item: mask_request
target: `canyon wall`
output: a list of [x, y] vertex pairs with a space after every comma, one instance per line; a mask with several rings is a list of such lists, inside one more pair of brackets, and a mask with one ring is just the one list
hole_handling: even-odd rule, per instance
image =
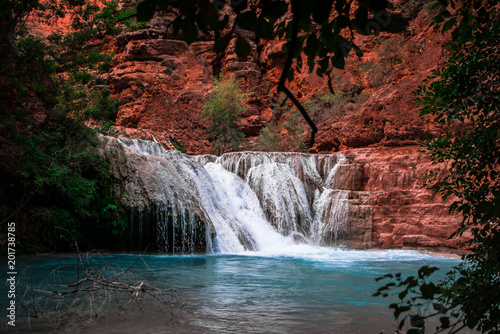
[[[407, 146], [403, 147], [383, 147], [351, 149], [343, 152], [347, 158], [345, 163], [339, 167], [338, 187], [350, 191], [350, 217], [351, 235], [357, 247], [438, 247], [457, 248], [471, 236], [466, 233], [461, 237], [449, 238], [463, 219], [459, 214], [449, 214], [448, 209], [453, 199], [444, 200], [435, 192], [434, 187], [439, 180], [439, 174], [446, 166], [433, 164], [428, 156], [421, 152], [419, 146]], [[428, 178], [431, 173], [438, 176], [433, 180]]]
[[[349, 190], [351, 233], [356, 238], [358, 247], [438, 246], [457, 247], [459, 239], [448, 240], [461, 218], [447, 213], [450, 201], [444, 201], [434, 192], [424, 176], [431, 171], [438, 172], [447, 166], [434, 166], [425, 154], [418, 152], [417, 142], [428, 136], [441, 133], [444, 129], [427, 117], [419, 117], [419, 108], [413, 102], [413, 92], [431, 72], [446, 60], [447, 52], [444, 46], [448, 37], [440, 34], [430, 28], [431, 13], [422, 9], [411, 22], [406, 32], [400, 35], [359, 36], [355, 39], [365, 54], [360, 60], [353, 57], [347, 62], [346, 69], [335, 72], [334, 88], [347, 92], [365, 93], [368, 99], [345, 114], [330, 117], [318, 123], [317, 141], [309, 153], [325, 153], [342, 152], [347, 157], [341, 182], [344, 189]], [[203, 40], [188, 45], [169, 29], [169, 18], [155, 17], [145, 29], [122, 33], [115, 37], [109, 36], [96, 42], [103, 52], [115, 52], [111, 69], [101, 77], [106, 80], [119, 104], [115, 130], [116, 135], [157, 141], [172, 149], [172, 142], [183, 147], [188, 154], [201, 154], [209, 152], [210, 143], [206, 137], [206, 127], [201, 116], [201, 107], [213, 88], [214, 68], [219, 66], [226, 77], [232, 75], [241, 83], [241, 88], [248, 91], [247, 111], [241, 118], [241, 129], [247, 137], [244, 150], [258, 150], [257, 139], [261, 129], [277, 116], [273, 114], [272, 106], [284, 98], [277, 96], [276, 87], [285, 55], [281, 50], [282, 43], [275, 40], [255, 42], [253, 37], [244, 31], [238, 31], [250, 40], [252, 51], [248, 59], [239, 60], [234, 51], [234, 39], [230, 44], [228, 52], [219, 60], [212, 51], [213, 41]], [[298, 74], [290, 86], [300, 100], [305, 102], [314, 95], [327, 92], [327, 80], [305, 70]], [[368, 70], [364, 76], [355, 75], [360, 64], [380, 63], [383, 58], [392, 57], [396, 52], [399, 60], [387, 71], [376, 73], [377, 68]], [[372, 72], [378, 75], [376, 84], [367, 77]], [[392, 49], [378, 47], [382, 42], [389, 46], [394, 41]], [[395, 1], [401, 5], [407, 1]]]
[[[210, 143], [206, 138], [206, 126], [201, 117], [201, 107], [208, 96], [213, 85], [214, 66], [218, 66], [218, 60], [212, 51], [213, 41], [203, 40], [187, 45], [167, 27], [170, 22], [168, 18], [156, 17], [145, 30], [124, 32], [113, 38], [109, 37], [102, 42], [101, 48], [107, 52], [115, 52], [112, 68], [104, 75], [120, 105], [116, 121], [118, 131], [135, 138], [154, 139], [169, 146], [172, 140], [180, 144], [188, 154], [202, 154], [208, 151]], [[422, 10], [416, 18], [411, 21], [407, 31], [400, 35], [358, 36], [356, 41], [365, 53], [361, 59], [351, 54], [345, 70], [335, 71], [333, 87], [347, 93], [364, 93], [369, 99], [344, 115], [333, 116], [319, 122], [317, 140], [311, 152], [330, 152], [373, 145], [387, 145], [391, 146], [414, 145], [428, 135], [439, 133], [442, 129], [430, 119], [418, 117], [418, 108], [413, 101], [413, 92], [433, 69], [437, 68], [447, 56], [444, 46], [446, 38], [429, 27], [430, 19], [428, 10]], [[244, 31], [238, 32], [247, 35], [253, 49], [248, 59], [240, 60], [234, 52], [234, 40], [230, 43], [228, 51], [220, 61], [221, 72], [227, 77], [233, 75], [241, 84], [241, 88], [248, 93], [247, 111], [241, 118], [241, 129], [248, 138], [243, 150], [257, 150], [256, 141], [261, 129], [277, 116], [273, 114], [272, 107], [284, 99], [275, 92], [285, 55], [281, 50], [282, 42], [275, 40], [253, 42], [253, 37]], [[297, 74], [290, 86], [303, 104], [312, 96], [328, 92], [327, 80], [305, 70]], [[384, 69], [376, 66], [382, 59], [397, 58], [397, 63], [386, 64]], [[362, 69], [365, 73], [354, 75]]]
[[[431, 119], [418, 117], [419, 109], [413, 102], [413, 92], [431, 72], [446, 59], [446, 37], [429, 28], [430, 13], [423, 9], [401, 37], [405, 49], [384, 52], [400, 52], [403, 61], [393, 68], [380, 85], [370, 84], [366, 78], [356, 78], [353, 74], [354, 62], [348, 63], [345, 70], [337, 72], [336, 90], [360, 89], [370, 97], [349, 114], [331, 117], [320, 123], [316, 143], [309, 151], [313, 153], [326, 152], [343, 152], [349, 159], [344, 166], [344, 188], [350, 191], [350, 210], [351, 234], [355, 247], [394, 247], [409, 246], [458, 247], [459, 239], [447, 239], [460, 223], [460, 216], [447, 214], [450, 201], [443, 201], [427, 182], [425, 175], [432, 171], [437, 172], [446, 166], [433, 166], [429, 158], [418, 150], [417, 142], [428, 136], [441, 133], [443, 129]], [[216, 57], [211, 50], [213, 41], [199, 41], [188, 46], [172, 33], [163, 29], [167, 22], [162, 18], [156, 18], [147, 29], [120, 34], [107, 46], [115, 51], [114, 66], [106, 76], [121, 107], [116, 122], [119, 132], [132, 137], [157, 140], [167, 145], [173, 140], [180, 144], [191, 154], [207, 153], [210, 144], [206, 137], [206, 126], [201, 119], [201, 108], [212, 87], [213, 63]], [[258, 149], [255, 144], [260, 130], [274, 117], [271, 106], [280, 101], [275, 90], [284, 57], [280, 43], [272, 40], [252, 44], [252, 52], [248, 59], [240, 61], [230, 47], [221, 62], [222, 71], [226, 76], [234, 75], [244, 89], [249, 89], [248, 112], [241, 117], [241, 128], [247, 137], [246, 149]], [[326, 79], [304, 71], [295, 78], [291, 87], [303, 102], [315, 94], [327, 92]], [[375, 37], [358, 37], [357, 41], [365, 53], [362, 61], [377, 61], [382, 57], [389, 56], [376, 49]]]

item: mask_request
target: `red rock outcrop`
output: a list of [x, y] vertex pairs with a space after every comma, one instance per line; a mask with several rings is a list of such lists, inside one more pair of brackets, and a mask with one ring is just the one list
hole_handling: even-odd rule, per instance
[[[210, 144], [206, 138], [206, 127], [201, 117], [201, 108], [212, 87], [213, 63], [216, 57], [212, 50], [212, 41], [201, 41], [188, 45], [175, 35], [163, 30], [167, 23], [164, 18], [156, 18], [148, 28], [139, 31], [122, 33], [113, 40], [113, 50], [117, 53], [112, 61], [114, 65], [106, 76], [115, 96], [119, 100], [120, 108], [116, 122], [119, 127], [143, 129], [166, 134], [157, 137], [169, 137], [181, 143], [189, 154], [207, 153]], [[397, 146], [414, 144], [428, 135], [440, 132], [441, 128], [427, 118], [418, 117], [418, 108], [413, 101], [413, 92], [422, 82], [446, 57], [444, 45], [446, 38], [429, 27], [430, 20], [427, 11], [423, 10], [417, 18], [412, 21], [407, 33], [403, 35], [405, 46], [403, 63], [398, 65], [385, 80], [387, 83], [375, 88], [366, 85], [359, 89], [371, 95], [368, 100], [347, 116], [330, 118], [318, 125], [319, 129], [316, 145], [312, 148], [311, 152], [337, 151], [350, 148], [383, 145]], [[248, 110], [241, 118], [241, 127], [251, 142], [272, 117], [271, 103], [277, 103], [276, 87], [284, 57], [281, 47], [282, 42], [266, 41], [257, 45], [252, 42], [252, 54], [245, 60], [239, 60], [230, 47], [228, 52], [221, 61], [223, 74], [235, 76], [242, 84], [242, 89], [249, 89]], [[291, 87], [302, 101], [319, 92], [327, 92], [326, 78], [320, 78], [305, 70], [296, 76]], [[374, 52], [374, 37], [359, 37], [357, 42], [365, 52], [363, 59], [372, 59], [377, 56]], [[347, 65], [346, 70], [337, 72], [342, 81], [338, 85], [349, 86], [353, 83], [352, 66]]]
[[[372, 92], [370, 98], [355, 112], [351, 115], [329, 119], [319, 126], [318, 137], [314, 150], [319, 151], [343, 150], [349, 148], [364, 147], [372, 145], [399, 146], [416, 144], [418, 140], [423, 140], [426, 136], [440, 133], [443, 128], [427, 117], [419, 117], [419, 108], [415, 103], [413, 93], [428, 75], [446, 59], [447, 52], [444, 46], [447, 37], [440, 34], [429, 27], [430, 19], [424, 9], [415, 20], [411, 21], [404, 43], [410, 47], [404, 53], [404, 61], [395, 69], [387, 83]], [[370, 52], [365, 57], [371, 57]]]
[[[347, 181], [346, 189], [353, 190], [351, 219], [355, 224], [352, 232], [369, 246], [441, 246], [456, 247], [458, 239], [447, 239], [460, 221], [460, 217], [449, 215], [446, 210], [450, 202], [444, 202], [434, 192], [421, 176], [431, 170], [437, 171], [446, 166], [433, 166], [428, 158], [414, 145], [425, 136], [440, 133], [443, 129], [430, 119], [418, 117], [419, 109], [413, 101], [413, 92], [431, 72], [446, 60], [447, 51], [444, 46], [447, 38], [429, 27], [430, 20], [428, 11], [422, 10], [403, 36], [405, 46], [402, 62], [395, 67], [380, 86], [362, 85], [356, 88], [370, 95], [367, 101], [346, 116], [329, 118], [320, 124], [316, 143], [310, 152], [332, 152], [343, 151], [351, 161], [347, 175], [357, 175]], [[104, 76], [120, 104], [116, 122], [118, 131], [133, 137], [156, 140], [168, 145], [173, 139], [191, 154], [207, 153], [210, 145], [206, 137], [206, 127], [201, 116], [201, 108], [212, 87], [213, 64], [217, 57], [212, 51], [213, 41], [204, 40], [188, 45], [177, 36], [165, 30], [166, 18], [155, 18], [145, 30], [125, 32], [114, 38], [108, 38], [101, 46], [107, 52], [114, 51], [113, 66]], [[241, 127], [249, 139], [246, 149], [255, 149], [253, 143], [260, 131], [273, 117], [271, 105], [281, 100], [276, 96], [276, 86], [284, 59], [280, 41], [252, 42], [252, 36], [247, 36], [251, 42], [252, 51], [247, 60], [239, 60], [230, 47], [220, 64], [224, 75], [233, 75], [242, 82], [242, 89], [249, 89], [248, 112], [242, 116]], [[302, 102], [319, 92], [327, 92], [327, 80], [305, 70], [296, 76], [291, 87]], [[373, 37], [358, 37], [357, 41], [365, 53], [363, 59], [378, 60]], [[349, 63], [345, 70], [337, 72], [341, 79], [336, 88], [351, 89], [355, 80]]]
[[[408, 146], [404, 147], [383, 147], [354, 149], [343, 152], [349, 162], [339, 167], [337, 183], [345, 189], [352, 191], [351, 200], [351, 215], [352, 233], [371, 246], [384, 247], [418, 246], [458, 248], [460, 243], [466, 240], [471, 236], [466, 234], [460, 238], [449, 239], [450, 235], [455, 231], [462, 219], [460, 215], [450, 215], [447, 210], [454, 199], [443, 200], [433, 189], [437, 181], [432, 181], [427, 177], [431, 172], [438, 175], [446, 166], [433, 164], [428, 156], [421, 152], [419, 146]], [[358, 235], [372, 233], [363, 239]]]

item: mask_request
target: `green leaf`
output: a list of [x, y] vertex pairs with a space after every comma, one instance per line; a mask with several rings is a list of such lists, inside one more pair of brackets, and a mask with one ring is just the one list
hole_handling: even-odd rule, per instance
[[[209, 29], [214, 29], [218, 24], [218, 15], [214, 5], [210, 2], [212, 1], [204, 0], [200, 6], [200, 8], [197, 13], [197, 22], [199, 22], [203, 25]], [[208, 34], [208, 31], [202, 31], [207, 34]], [[201, 30], [201, 26], [200, 24], [200, 28]]]
[[341, 29], [345, 28], [349, 26], [351, 22], [348, 16], [344, 15], [340, 15], [337, 19], [336, 22], [338, 27]]
[[138, 4], [137, 9], [137, 20], [140, 22], [145, 22], [150, 21], [153, 17], [156, 11], [157, 1], [155, 0], [146, 0]]
[[439, 293], [439, 289], [433, 282], [426, 284], [422, 284], [420, 287], [420, 291], [422, 295], [423, 298], [426, 299], [430, 300], [433, 299], [435, 294]]
[[230, 4], [234, 12], [240, 12], [246, 9], [247, 9], [247, 0], [239, 0], [235, 1], [230, 1]]
[[457, 21], [455, 17], [452, 18], [445, 22], [444, 26], [443, 24], [442, 33], [443, 33], [449, 30], [454, 26], [456, 25]]
[[381, 30], [384, 31], [392, 33], [400, 33], [406, 31], [409, 24], [409, 22], [407, 18], [397, 15], [392, 14], [390, 18], [390, 21], [386, 24], [382, 24], [381, 26]]
[[247, 40], [243, 37], [241, 35], [237, 34], [237, 39], [235, 49], [237, 54], [239, 58], [244, 59], [249, 55], [251, 51], [251, 47]]
[[400, 331], [404, 326], [405, 322], [407, 318], [406, 317], [404, 318], [400, 321], [398, 327]]
[[192, 20], [186, 19], [185, 18], [180, 25], [181, 30], [184, 41], [188, 44], [190, 44], [197, 40], [198, 36], [198, 30], [195, 24]]
[[216, 53], [220, 53], [225, 51], [232, 37], [232, 35], [231, 33], [227, 33], [227, 34], [217, 39], [214, 43], [214, 44], [213, 48]]
[[241, 13], [239, 17], [237, 22], [238, 26], [242, 28], [247, 30], [254, 31], [257, 24], [257, 16], [254, 11], [246, 11], [242, 13]]
[[331, 62], [334, 67], [340, 69], [344, 69], [345, 67], [345, 60], [343, 55], [341, 54], [343, 53], [340, 53], [331, 58]]
[[307, 39], [306, 45], [304, 49], [305, 54], [309, 56], [315, 56], [317, 52], [320, 45], [318, 40], [315, 34], [311, 34]]
[[437, 303], [432, 303], [434, 309], [438, 312], [444, 314], [447, 312], [447, 308], [441, 304]]
[[328, 20], [329, 17], [332, 9], [333, 1], [334, 0], [322, 0], [320, 1], [316, 1], [313, 10], [313, 19], [315, 23], [321, 24]]
[[410, 317], [410, 321], [411, 325], [415, 327], [419, 327], [421, 328], [425, 326], [425, 321], [418, 315], [411, 315]]
[[433, 266], [424, 266], [418, 269], [418, 277], [420, 278], [424, 278], [429, 276], [437, 270], [438, 270], [438, 268]]
[[364, 28], [368, 20], [368, 11], [366, 7], [364, 6], [360, 6], [357, 11], [355, 17], [355, 22], [358, 29], [359, 30], [364, 31]]
[[183, 23], [183, 21], [181, 17], [176, 17], [172, 23], [172, 26], [175, 34], [176, 32], [176, 35], [181, 28], [181, 24]]
[[441, 328], [448, 328], [450, 325], [450, 321], [449, 317], [440, 317], [439, 319], [441, 324]]
[[269, 17], [275, 19], [281, 18], [287, 11], [288, 9], [288, 4], [284, 1], [271, 1], [273, 2], [268, 3], [264, 9], [264, 16]]
[[402, 306], [395, 309], [394, 314], [395, 319], [400, 318], [398, 317], [402, 314], [400, 313], [408, 312], [412, 308], [408, 306]]
[[272, 24], [265, 19], [263, 18], [259, 18], [255, 31], [256, 32], [256, 36], [262, 38], [267, 39], [271, 39], [273, 36], [273, 28]]

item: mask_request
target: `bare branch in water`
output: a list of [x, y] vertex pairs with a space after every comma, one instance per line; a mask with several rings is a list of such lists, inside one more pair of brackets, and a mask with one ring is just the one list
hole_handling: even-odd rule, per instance
[[28, 326], [31, 330], [31, 318], [42, 319], [47, 319], [56, 330], [70, 322], [85, 322], [98, 319], [112, 312], [119, 314], [124, 314], [135, 309], [145, 313], [148, 304], [155, 303], [155, 308], [159, 306], [171, 311], [175, 308], [179, 309], [183, 307], [180, 293], [174, 289], [163, 289], [151, 284], [145, 279], [139, 276], [135, 271], [140, 263], [149, 268], [142, 258], [137, 259], [134, 264], [124, 270], [113, 263], [95, 265], [91, 262], [93, 258], [78, 252], [78, 264], [73, 268], [78, 278], [75, 282], [63, 282], [60, 272], [68, 267], [61, 267], [54, 269], [46, 280], [35, 286], [33, 283], [19, 283], [25, 285], [26, 289], [20, 302], [21, 307], [17, 315], [27, 317]]

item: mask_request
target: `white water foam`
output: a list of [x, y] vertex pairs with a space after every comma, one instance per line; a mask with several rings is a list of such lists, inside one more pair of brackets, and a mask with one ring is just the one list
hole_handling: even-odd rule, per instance
[[[181, 220], [182, 235], [190, 235], [186, 231], [191, 231], [198, 215], [207, 227], [207, 252], [238, 254], [247, 251], [257, 251], [272, 254], [313, 252], [317, 245], [336, 245], [347, 238], [348, 222], [347, 191], [332, 189], [339, 164], [345, 160], [342, 155], [313, 155], [289, 153], [273, 153], [249, 152], [233, 153], [217, 158], [210, 156], [190, 157], [179, 152], [166, 151], [159, 144], [141, 140], [121, 139], [120, 143], [143, 154], [148, 164], [132, 176], [133, 182], [147, 185], [147, 200], [154, 203], [160, 210], [170, 210], [175, 222]], [[158, 216], [158, 233], [167, 233], [166, 222], [167, 215], [160, 212]], [[182, 240], [182, 249], [190, 248], [189, 243]], [[158, 243], [169, 238], [162, 236], [157, 236]], [[139, 195], [135, 193], [129, 197], [135, 198]], [[137, 193], [137, 187], [132, 187]]]

